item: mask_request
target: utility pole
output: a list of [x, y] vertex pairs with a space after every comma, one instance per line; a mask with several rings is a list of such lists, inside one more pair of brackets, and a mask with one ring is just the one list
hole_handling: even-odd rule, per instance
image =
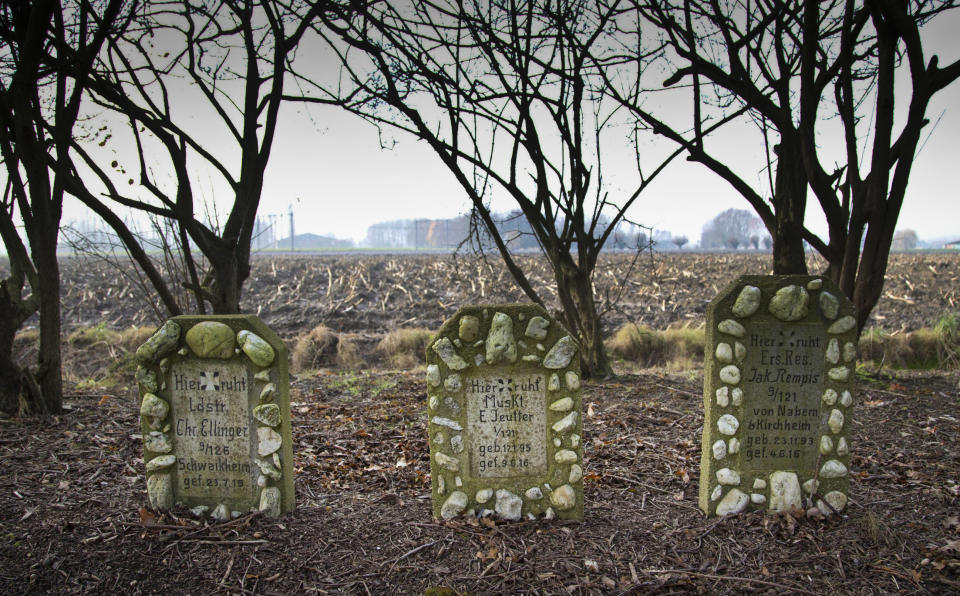
[[294, 243], [294, 226], [293, 209], [291, 203], [288, 208], [289, 225], [290, 233], [290, 250], [294, 251], [295, 248]]

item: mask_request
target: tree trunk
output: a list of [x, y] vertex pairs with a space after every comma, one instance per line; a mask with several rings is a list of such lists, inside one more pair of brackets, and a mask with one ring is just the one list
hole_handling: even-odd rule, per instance
[[62, 409], [63, 396], [61, 362], [60, 332], [61, 328], [60, 305], [60, 286], [59, 267], [56, 255], [56, 234], [53, 234], [53, 242], [34, 249], [34, 261], [36, 265], [39, 283], [39, 296], [40, 332], [37, 379], [42, 397], [41, 403], [36, 404], [39, 413], [59, 413]]
[[868, 229], [851, 298], [856, 310], [858, 335], [862, 332], [872, 311], [882, 294], [891, 246], [896, 225], [898, 213], [891, 215], [887, 213], [887, 206], [883, 203], [875, 211], [872, 224]]
[[4, 282], [0, 288], [0, 411], [9, 414], [16, 414], [19, 409], [19, 398], [22, 386], [22, 371], [13, 360], [13, 345], [16, 333], [23, 319], [17, 315], [17, 308]]
[[807, 192], [807, 182], [798, 144], [788, 139], [783, 139], [777, 149], [778, 158], [773, 202], [776, 221], [776, 230], [770, 230], [773, 241], [773, 273], [777, 275], [790, 274], [808, 274], [802, 232]]
[[612, 375], [612, 369], [603, 344], [601, 322], [595, 304], [591, 275], [572, 263], [561, 260], [556, 269], [558, 296], [563, 308], [563, 315], [567, 326], [574, 335], [580, 346], [581, 366], [581, 373], [584, 378], [602, 379]]
[[241, 276], [241, 268], [236, 256], [230, 248], [217, 247], [207, 253], [212, 269], [213, 281], [212, 287], [210, 287], [211, 305], [214, 314], [240, 314], [240, 307], [241, 287], [248, 274]]

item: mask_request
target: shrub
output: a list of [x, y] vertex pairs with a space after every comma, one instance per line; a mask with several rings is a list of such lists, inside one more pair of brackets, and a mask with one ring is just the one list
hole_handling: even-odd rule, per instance
[[72, 347], [86, 347], [104, 343], [112, 345], [118, 345], [121, 336], [119, 332], [106, 328], [106, 323], [101, 323], [93, 327], [88, 327], [78, 328], [67, 335], [66, 342]]
[[613, 336], [606, 340], [605, 347], [610, 354], [627, 361], [637, 362], [647, 366], [652, 365], [655, 358], [662, 353], [662, 339], [657, 332], [647, 327], [640, 327], [633, 323], [626, 323]]
[[702, 366], [705, 349], [705, 330], [701, 327], [678, 327], [668, 329], [662, 333], [665, 347], [665, 363], [667, 367], [676, 370], [684, 370]]
[[628, 322], [604, 343], [610, 354], [626, 361], [635, 362], [642, 367], [663, 366], [673, 369], [684, 369], [694, 367], [704, 358], [705, 333], [703, 328], [680, 327], [670, 328], [664, 331], [658, 331]]
[[956, 369], [960, 367], [960, 317], [955, 313], [947, 313], [940, 317], [934, 327], [939, 337], [938, 354], [938, 358], [942, 368]]
[[390, 332], [377, 344], [375, 351], [393, 367], [401, 369], [413, 368], [425, 362], [425, 351], [433, 335], [431, 331], [421, 328], [401, 328]]
[[860, 362], [869, 362], [894, 368], [923, 369], [955, 369], [960, 367], [960, 333], [957, 316], [951, 313], [940, 317], [934, 327], [918, 329], [907, 333], [896, 332], [892, 333], [876, 328], [864, 330], [859, 341], [858, 352]]
[[156, 332], [157, 328], [152, 326], [145, 327], [130, 327], [120, 332], [119, 344], [125, 350], [129, 352], [134, 352]]
[[336, 366], [340, 340], [338, 336], [324, 325], [319, 324], [308, 332], [297, 337], [291, 354], [291, 364], [293, 372], [298, 372]]

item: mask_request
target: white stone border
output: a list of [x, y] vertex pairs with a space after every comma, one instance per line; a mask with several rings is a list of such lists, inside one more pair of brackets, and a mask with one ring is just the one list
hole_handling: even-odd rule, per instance
[[710, 507], [716, 515], [736, 514], [752, 506], [778, 511], [796, 508], [801, 501], [801, 483], [807, 506], [816, 506], [822, 514], [838, 513], [846, 507], [848, 498], [844, 490], [832, 490], [821, 496], [819, 492], [822, 480], [847, 478], [850, 447], [844, 428], [848, 423], [853, 402], [852, 383], [858, 347], [849, 339], [840, 347], [840, 336], [856, 328], [856, 319], [850, 315], [839, 317], [840, 299], [823, 289], [823, 279], [812, 279], [804, 286], [789, 284], [779, 288], [767, 303], [770, 314], [784, 322], [799, 321], [808, 315], [811, 293], [819, 293], [817, 303], [822, 320], [830, 323], [827, 329], [828, 345], [825, 351], [825, 371], [822, 418], [818, 448], [818, 468], [813, 477], [800, 480], [793, 471], [774, 471], [768, 478], [744, 478], [734, 469], [742, 466], [728, 463], [741, 452], [738, 432], [743, 411], [742, 365], [747, 355], [747, 346], [742, 342], [747, 332], [746, 327], [736, 319], [747, 320], [758, 312], [764, 300], [760, 287], [744, 284], [730, 310], [737, 319], [725, 318], [718, 323], [715, 345], [709, 346], [719, 367], [718, 377], [722, 385], [715, 390], [714, 405], [721, 412], [716, 421], [716, 431], [726, 439], [718, 438], [709, 446], [703, 447], [713, 459], [716, 482], [710, 494]]
[[[169, 419], [170, 404], [155, 394], [165, 389], [166, 377], [172, 365], [171, 358], [184, 358], [190, 354], [191, 348], [181, 342], [186, 340], [179, 323], [170, 319], [137, 350], [138, 365], [136, 378], [142, 398], [140, 412], [149, 505], [157, 510], [168, 510], [174, 506], [173, 467], [176, 463]], [[257, 372], [253, 376], [253, 382], [259, 385], [259, 401], [248, 413], [256, 423], [257, 442], [255, 463], [259, 471], [256, 482], [260, 490], [258, 510], [273, 517], [280, 515], [282, 498], [280, 484], [283, 478], [281, 455], [283, 448], [283, 436], [279, 430], [282, 423], [282, 414], [275, 400], [277, 377], [275, 352], [268, 342], [251, 331], [244, 329], [236, 332], [234, 349], [229, 357], [220, 359], [245, 358]], [[210, 515], [221, 521], [240, 515], [245, 512], [230, 511], [226, 504], [220, 502]], [[190, 509], [197, 516], [207, 512], [208, 506], [201, 505]], [[224, 322], [208, 321], [228, 327]]]
[[[547, 319], [544, 312], [527, 317], [536, 308], [529, 305], [465, 307], [444, 325], [439, 335], [428, 348], [440, 361], [427, 366], [428, 412], [432, 467], [434, 502], [442, 501], [438, 516], [446, 521], [462, 514], [485, 516], [491, 515], [514, 521], [521, 519], [525, 510], [528, 519], [566, 517], [583, 505], [577, 499], [582, 493], [583, 472], [579, 389], [580, 385], [578, 345], [563, 327]], [[466, 426], [466, 406], [462, 375], [500, 365], [516, 366], [519, 373], [542, 372], [547, 380], [546, 390], [547, 468], [540, 481], [519, 487], [508, 478], [472, 479], [464, 482], [463, 473], [470, 468], [462, 433]], [[557, 465], [563, 467], [556, 488], [551, 483], [551, 474], [558, 471]], [[549, 346], [542, 343], [552, 336], [558, 338]], [[486, 336], [481, 338], [481, 330], [487, 328]]]

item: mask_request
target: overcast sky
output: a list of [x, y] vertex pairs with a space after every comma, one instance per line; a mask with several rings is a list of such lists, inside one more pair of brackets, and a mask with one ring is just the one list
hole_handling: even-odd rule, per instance
[[[447, 218], [468, 212], [469, 202], [458, 183], [426, 145], [400, 133], [391, 137], [397, 143], [391, 150], [381, 150], [376, 128], [335, 107], [287, 105], [283, 110], [267, 173], [260, 214], [286, 213], [292, 204], [298, 234], [307, 232], [361, 240], [370, 224], [394, 219]], [[925, 142], [914, 166], [899, 226], [916, 230], [922, 239], [946, 236], [960, 240], [960, 209], [957, 204], [960, 177], [960, 82], [936, 95], [927, 113], [932, 123], [924, 131]], [[748, 203], [706, 167], [679, 159], [642, 196], [629, 213], [633, 221], [697, 241], [704, 223], [727, 208], [749, 209]], [[755, 130], [750, 126], [729, 130], [707, 147], [730, 161], [743, 176], [761, 190], [763, 150]], [[928, 54], [940, 53], [942, 65], [960, 57], [960, 44], [956, 41], [959, 19], [954, 16], [924, 31]], [[604, 175], [610, 179], [615, 171], [627, 172], [633, 157], [627, 149], [617, 149], [619, 155], [607, 156]], [[227, 195], [206, 177], [200, 176], [196, 182], [207, 200]], [[821, 234], [826, 228], [816, 217], [820, 210], [811, 196], [808, 208], [808, 225]], [[90, 218], [72, 201], [66, 206], [64, 221]], [[618, 184], [614, 178], [614, 191], [631, 186], [632, 171]], [[512, 202], [494, 199], [493, 208], [504, 211], [513, 208]], [[124, 158], [124, 148], [114, 146], [113, 153]], [[225, 213], [229, 205], [221, 203], [220, 212]]]

